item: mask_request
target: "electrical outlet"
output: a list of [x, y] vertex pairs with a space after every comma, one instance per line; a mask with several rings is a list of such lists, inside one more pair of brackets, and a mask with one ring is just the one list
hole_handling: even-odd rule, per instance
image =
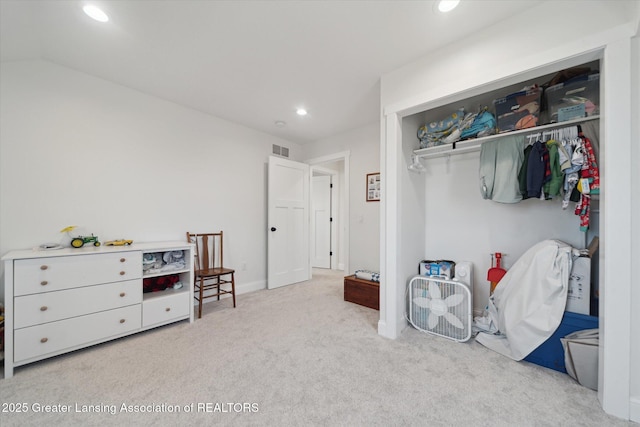
[[247, 262], [245, 261], [246, 262], [242, 262], [241, 265], [241, 269], [242, 271], [246, 271], [247, 269]]

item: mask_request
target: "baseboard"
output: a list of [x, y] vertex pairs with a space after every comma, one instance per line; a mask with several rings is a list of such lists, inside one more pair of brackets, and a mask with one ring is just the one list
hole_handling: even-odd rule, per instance
[[640, 396], [634, 396], [630, 398], [630, 406], [629, 417], [630, 421], [637, 422], [635, 423], [640, 423]]
[[394, 339], [396, 337], [388, 335], [387, 325], [385, 321], [379, 319], [378, 324], [378, 334], [386, 338]]
[[390, 328], [385, 321], [381, 320], [378, 321], [378, 334], [386, 338], [395, 339], [402, 334], [402, 333], [409, 325], [408, 321], [403, 317], [397, 320], [395, 328]]
[[397, 322], [397, 336], [400, 336], [405, 329], [409, 327], [410, 327], [410, 325], [407, 318], [403, 315]]
[[[255, 291], [262, 290], [266, 289], [266, 279], [257, 281], [236, 285], [236, 297], [239, 295]], [[217, 301], [213, 298], [211, 299], [204, 299], [203, 304]], [[225, 294], [220, 297], [220, 299], [230, 298], [232, 296], [229, 294]], [[198, 301], [194, 299], [194, 305], [198, 305]]]
[[253, 281], [255, 282], [244, 283], [236, 286], [236, 294], [242, 294], [259, 290], [267, 289], [266, 283], [267, 284], [266, 280]]

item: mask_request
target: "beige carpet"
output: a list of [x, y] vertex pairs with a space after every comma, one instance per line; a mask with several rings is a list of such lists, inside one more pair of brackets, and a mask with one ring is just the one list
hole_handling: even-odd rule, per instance
[[[39, 425], [246, 425], [291, 426], [308, 425], [380, 426], [399, 425], [432, 426], [614, 426], [633, 425], [604, 414], [594, 392], [579, 385], [566, 375], [525, 362], [514, 362], [472, 341], [462, 344], [407, 329], [398, 340], [388, 340], [377, 335], [377, 311], [343, 301], [342, 274], [316, 269], [312, 281], [273, 290], [264, 290], [238, 296], [238, 307], [233, 309], [229, 300], [207, 304], [203, 318], [192, 324], [182, 322], [16, 369], [13, 379], [0, 380], [0, 426]], [[16, 404], [28, 412], [7, 414], [8, 404]], [[41, 412], [68, 409], [71, 413]]]

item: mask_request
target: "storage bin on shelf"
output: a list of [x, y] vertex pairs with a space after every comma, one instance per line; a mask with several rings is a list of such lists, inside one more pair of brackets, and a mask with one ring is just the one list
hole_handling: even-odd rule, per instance
[[539, 87], [536, 87], [514, 93], [493, 101], [496, 112], [497, 126], [500, 133], [505, 132], [533, 127], [538, 125], [541, 101], [543, 90]]
[[599, 114], [599, 73], [578, 76], [563, 83], [551, 86], [545, 90], [545, 94], [549, 119], [552, 123], [565, 121]]

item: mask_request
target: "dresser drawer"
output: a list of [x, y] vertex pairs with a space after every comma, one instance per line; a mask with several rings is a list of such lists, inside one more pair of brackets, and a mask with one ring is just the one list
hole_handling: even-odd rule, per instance
[[14, 264], [14, 295], [19, 296], [92, 285], [140, 278], [142, 273], [142, 253], [138, 251], [126, 252], [95, 254], [16, 260]]
[[141, 305], [135, 305], [117, 309], [30, 327], [16, 330], [14, 336], [14, 361], [18, 362], [42, 356], [70, 348], [96, 343], [108, 338], [132, 332], [141, 328]]
[[125, 281], [51, 292], [21, 296], [14, 298], [14, 328], [21, 328], [83, 315], [141, 303], [142, 299], [142, 279]]
[[192, 303], [189, 293], [183, 291], [175, 294], [163, 295], [152, 298], [143, 302], [143, 327], [147, 327], [152, 325], [166, 322], [177, 318], [189, 316], [190, 312], [190, 308], [189, 304]]

